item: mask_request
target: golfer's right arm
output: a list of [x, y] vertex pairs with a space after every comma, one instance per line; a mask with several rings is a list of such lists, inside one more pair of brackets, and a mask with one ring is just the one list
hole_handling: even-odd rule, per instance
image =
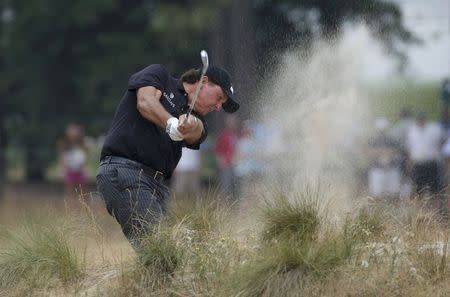
[[147, 87], [142, 87], [137, 90], [137, 108], [141, 115], [148, 120], [156, 124], [165, 130], [167, 124], [167, 120], [172, 117], [165, 109], [160, 102], [160, 98], [162, 94], [162, 92], [156, 88], [151, 86], [145, 86]]

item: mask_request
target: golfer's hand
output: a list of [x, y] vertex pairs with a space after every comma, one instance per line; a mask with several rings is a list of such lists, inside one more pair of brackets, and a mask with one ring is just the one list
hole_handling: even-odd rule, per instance
[[178, 129], [188, 143], [193, 143], [199, 139], [200, 139], [202, 133], [203, 127], [201, 120], [200, 120], [192, 114], [186, 119], [186, 114], [184, 114], [180, 116]]
[[199, 119], [196, 117], [192, 115], [190, 115], [187, 119], [186, 115], [187, 116], [186, 114], [182, 114], [179, 119], [179, 127], [178, 125], [179, 130], [182, 134], [186, 134], [195, 130], [198, 126]]
[[172, 117], [167, 120], [166, 128], [166, 132], [173, 141], [180, 141], [184, 139], [184, 135], [180, 132], [179, 127], [179, 121], [177, 118], [173, 117]]

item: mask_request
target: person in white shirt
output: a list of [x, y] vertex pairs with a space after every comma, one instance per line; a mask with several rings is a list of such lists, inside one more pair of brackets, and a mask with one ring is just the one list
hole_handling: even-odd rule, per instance
[[179, 195], [198, 195], [201, 187], [201, 154], [199, 150], [193, 150], [186, 148], [182, 148], [182, 156], [175, 170], [174, 175], [173, 187], [176, 194]]
[[369, 193], [372, 197], [381, 198], [393, 198], [398, 197], [400, 190], [400, 173], [398, 151], [398, 144], [387, 134], [389, 123], [386, 118], [378, 118], [375, 122], [375, 134], [369, 139], [367, 152], [367, 156], [369, 160], [368, 181], [368, 187]]
[[398, 143], [398, 149], [400, 176], [400, 200], [409, 199], [412, 191], [412, 183], [410, 175], [409, 177], [410, 172], [408, 172], [408, 155], [406, 147], [407, 147], [407, 138], [408, 132], [410, 128], [415, 122], [415, 120], [412, 111], [407, 107], [403, 107], [400, 111], [399, 115], [399, 119], [390, 130], [389, 134], [392, 139]]
[[[411, 171], [411, 175], [417, 195], [425, 195], [427, 190], [436, 203], [438, 196], [443, 196], [444, 185], [444, 172], [443, 159], [441, 151], [442, 146], [445, 135], [441, 125], [433, 122], [426, 122], [425, 113], [421, 112], [417, 114], [415, 123], [410, 128], [407, 137], [407, 147]], [[442, 212], [447, 212], [447, 206], [443, 204], [443, 199], [439, 199], [440, 203], [439, 207]]]
[[59, 161], [63, 170], [64, 178], [64, 192], [66, 203], [71, 204], [68, 206], [74, 206], [77, 202], [77, 198], [83, 198], [77, 196], [84, 191], [83, 190], [88, 181], [87, 171], [88, 151], [85, 141], [84, 129], [81, 125], [74, 123], [70, 123], [67, 127], [63, 138], [57, 142], [59, 157]]

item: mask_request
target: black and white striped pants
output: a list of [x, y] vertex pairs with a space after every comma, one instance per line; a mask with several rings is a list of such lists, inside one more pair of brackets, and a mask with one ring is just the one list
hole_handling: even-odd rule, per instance
[[165, 211], [165, 205], [169, 197], [169, 189], [164, 185], [136, 166], [136, 162], [121, 158], [101, 162], [98, 171], [96, 178], [98, 191], [100, 192], [106, 205], [107, 210], [117, 221], [120, 225], [124, 234], [127, 238], [135, 247], [139, 246], [141, 239], [149, 230], [153, 224], [158, 223], [162, 215]]

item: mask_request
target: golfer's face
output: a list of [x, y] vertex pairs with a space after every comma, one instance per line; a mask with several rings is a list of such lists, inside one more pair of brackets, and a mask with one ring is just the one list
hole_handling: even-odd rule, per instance
[[213, 83], [207, 82], [209, 83], [203, 84], [198, 96], [197, 101], [195, 105], [195, 111], [202, 115], [205, 115], [213, 111], [221, 111], [222, 105], [226, 102], [227, 98], [220, 86]]

